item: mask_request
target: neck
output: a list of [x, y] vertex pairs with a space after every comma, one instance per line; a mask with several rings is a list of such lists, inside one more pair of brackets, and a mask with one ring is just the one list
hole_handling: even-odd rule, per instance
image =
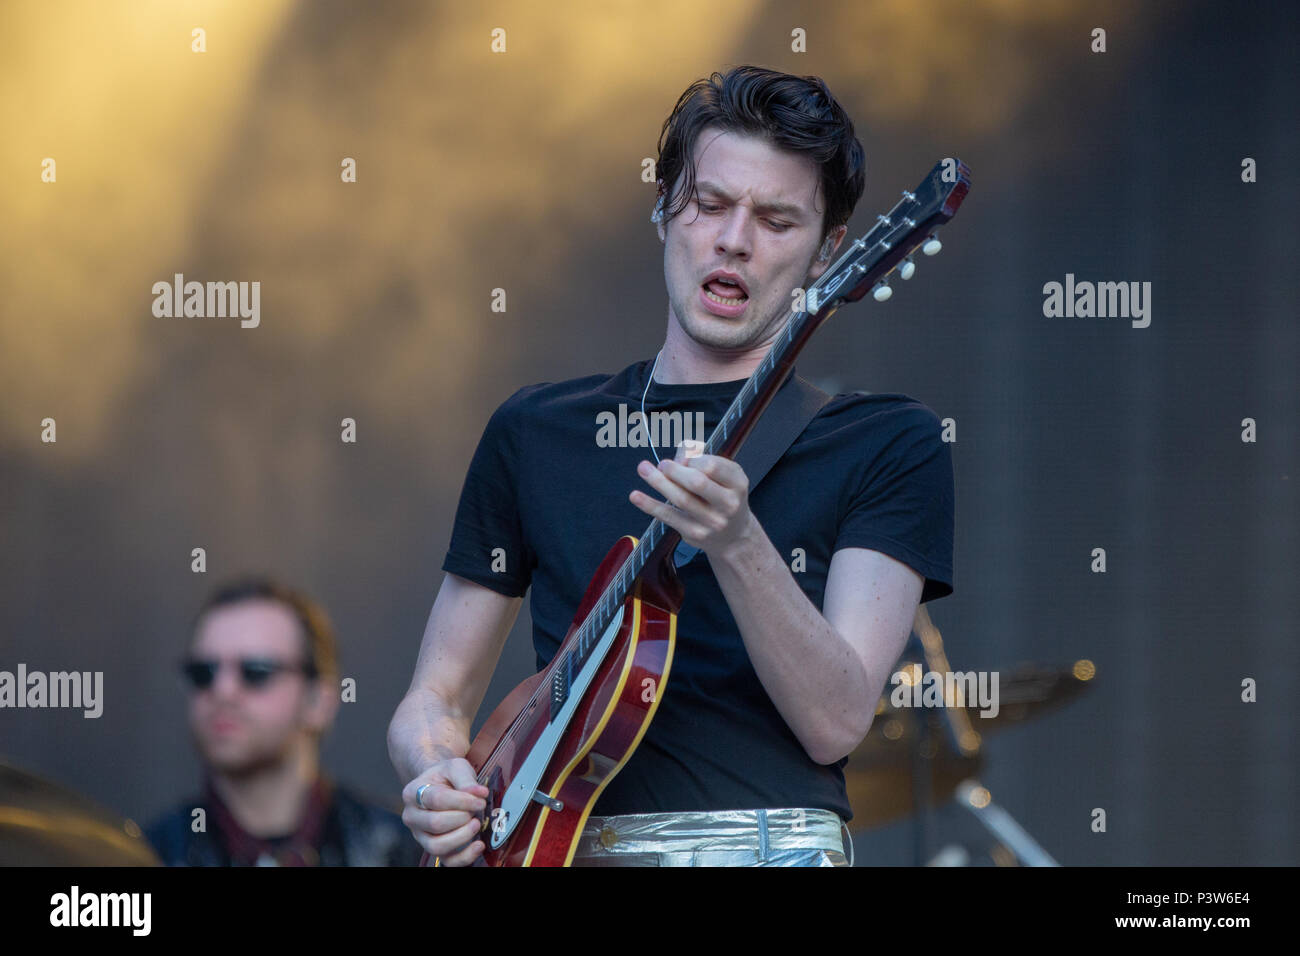
[[666, 339], [653, 378], [659, 384], [701, 384], [734, 381], [749, 378], [768, 353], [773, 343], [784, 328], [780, 324], [765, 338], [751, 347], [740, 349], [716, 349], [699, 343], [684, 332], [670, 307]]
[[237, 776], [212, 772], [211, 779], [213, 788], [242, 828], [253, 836], [263, 838], [285, 835], [297, 829], [301, 821], [309, 792], [319, 773], [318, 759], [310, 742], [304, 741], [279, 763]]

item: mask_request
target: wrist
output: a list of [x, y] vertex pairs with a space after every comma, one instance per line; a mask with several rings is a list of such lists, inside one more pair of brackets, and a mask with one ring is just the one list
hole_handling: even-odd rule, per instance
[[720, 550], [719, 559], [734, 568], [753, 567], [753, 560], [767, 540], [765, 533], [752, 511], [747, 513], [747, 521], [742, 531]]

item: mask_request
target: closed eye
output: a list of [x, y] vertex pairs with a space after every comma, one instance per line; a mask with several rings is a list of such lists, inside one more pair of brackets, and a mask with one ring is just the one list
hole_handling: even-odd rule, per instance
[[[707, 203], [701, 201], [697, 203], [699, 209], [703, 212], [712, 214], [721, 211], [723, 207], [719, 204]], [[779, 233], [792, 228], [792, 224], [775, 221], [771, 219], [767, 220], [770, 228]]]

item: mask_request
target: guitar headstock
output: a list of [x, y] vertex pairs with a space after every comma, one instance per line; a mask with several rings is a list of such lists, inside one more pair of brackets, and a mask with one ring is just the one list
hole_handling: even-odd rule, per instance
[[942, 247], [934, 232], [954, 216], [971, 186], [970, 169], [958, 159], [948, 158], [939, 162], [913, 191], [903, 191], [901, 199], [889, 213], [878, 216], [876, 225], [864, 236], [853, 241], [842, 256], [815, 282], [805, 295], [806, 311], [811, 314], [828, 308], [828, 314], [844, 302], [856, 302], [871, 291], [876, 301], [885, 301], [893, 294], [888, 277], [896, 270], [902, 280], [910, 280], [915, 270], [914, 253], [919, 248], [927, 257], [936, 254]]

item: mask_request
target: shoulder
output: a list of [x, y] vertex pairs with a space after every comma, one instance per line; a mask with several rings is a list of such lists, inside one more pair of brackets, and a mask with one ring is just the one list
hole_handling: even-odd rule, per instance
[[600, 373], [554, 382], [541, 382], [522, 387], [501, 403], [492, 415], [512, 424], [530, 415], [546, 415], [594, 402], [606, 400], [608, 396], [626, 397], [628, 387], [639, 363], [616, 373]]
[[854, 392], [835, 396], [805, 433], [821, 458], [844, 469], [840, 504], [845, 513], [865, 502], [906, 502], [909, 508], [924, 507], [938, 514], [952, 513], [955, 493], [951, 441], [945, 440], [943, 420], [929, 407], [911, 396], [899, 393]]
[[503, 444], [516, 451], [538, 435], [587, 425], [595, 414], [628, 399], [630, 388], [641, 362], [616, 373], [600, 373], [560, 381], [535, 383], [520, 388], [503, 401], [493, 412], [485, 428], [485, 434], [497, 444]]
[[810, 439], [822, 438], [853, 442], [855, 447], [867, 446], [878, 451], [899, 449], [917, 445], [928, 446], [936, 450], [945, 444], [942, 440], [943, 423], [939, 416], [928, 406], [913, 397], [899, 393], [875, 393], [858, 391], [836, 395], [821, 409], [806, 433]]

